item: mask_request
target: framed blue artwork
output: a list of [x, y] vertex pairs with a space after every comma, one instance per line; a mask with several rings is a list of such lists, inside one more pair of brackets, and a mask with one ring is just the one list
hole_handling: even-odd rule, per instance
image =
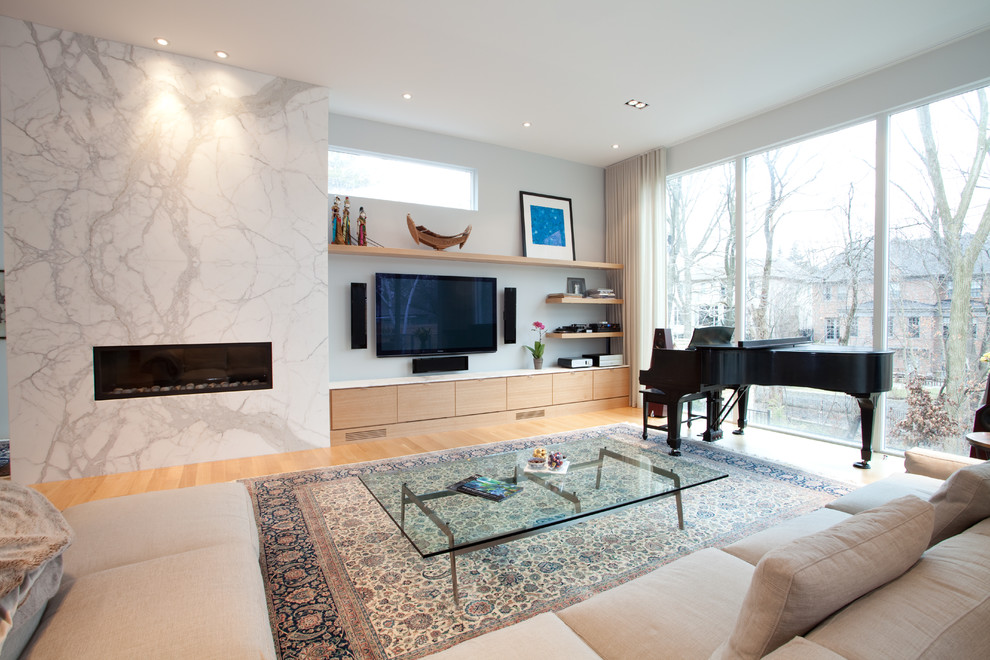
[[523, 256], [574, 261], [576, 257], [573, 234], [573, 225], [571, 207], [571, 199], [527, 192], [520, 192], [523, 238]]

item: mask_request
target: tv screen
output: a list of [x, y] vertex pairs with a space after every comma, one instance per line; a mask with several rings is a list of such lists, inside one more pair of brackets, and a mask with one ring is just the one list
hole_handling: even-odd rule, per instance
[[463, 353], [495, 352], [497, 348], [496, 278], [376, 273], [376, 352], [378, 357]]

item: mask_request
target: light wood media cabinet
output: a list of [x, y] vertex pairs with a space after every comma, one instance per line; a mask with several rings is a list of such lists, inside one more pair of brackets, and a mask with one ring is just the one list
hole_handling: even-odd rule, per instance
[[354, 381], [331, 383], [330, 394], [331, 420], [331, 443], [363, 441], [500, 424], [522, 420], [604, 410], [629, 405], [629, 366], [576, 369], [519, 370], [469, 375], [449, 375], [384, 379], [380, 381]]

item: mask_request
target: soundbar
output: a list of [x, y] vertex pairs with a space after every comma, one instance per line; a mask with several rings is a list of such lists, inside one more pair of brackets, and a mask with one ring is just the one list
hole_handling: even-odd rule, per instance
[[414, 358], [412, 362], [413, 374], [436, 372], [461, 371], [468, 369], [468, 356], [464, 355], [462, 356], [446, 356], [426, 358]]

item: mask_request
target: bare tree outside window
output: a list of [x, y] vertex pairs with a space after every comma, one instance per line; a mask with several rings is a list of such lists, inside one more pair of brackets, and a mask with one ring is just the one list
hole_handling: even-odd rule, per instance
[[[817, 343], [852, 344], [849, 329], [859, 316], [871, 317], [874, 243], [873, 190], [874, 186], [875, 124], [867, 123], [747, 158], [747, 222], [746, 239], [747, 269], [747, 338], [758, 339], [807, 336]], [[854, 400], [846, 395], [815, 390], [783, 387], [758, 387], [751, 389], [750, 410], [752, 422], [780, 430], [827, 436], [855, 443], [859, 441], [859, 410]], [[869, 346], [873, 341], [868, 322], [855, 338], [855, 344]]]
[[667, 244], [668, 317], [671, 321], [676, 346], [683, 348], [687, 343], [694, 328], [715, 325], [733, 325], [735, 321], [735, 292], [734, 173], [729, 163], [673, 178], [667, 181], [668, 199]]
[[[978, 360], [988, 349], [987, 301], [985, 283], [990, 272], [990, 178], [987, 89], [984, 88], [892, 116], [891, 160], [890, 263], [891, 281], [898, 283], [896, 297], [892, 286], [890, 310], [908, 319], [908, 337], [898, 342], [892, 337], [898, 386], [888, 402], [888, 414], [893, 423], [888, 446], [901, 449], [921, 444], [962, 453], [967, 449], [962, 435], [972, 428], [973, 414], [987, 383], [986, 364]], [[912, 318], [918, 318], [918, 336], [911, 341]], [[922, 424], [935, 416], [946, 421], [938, 425]]]

